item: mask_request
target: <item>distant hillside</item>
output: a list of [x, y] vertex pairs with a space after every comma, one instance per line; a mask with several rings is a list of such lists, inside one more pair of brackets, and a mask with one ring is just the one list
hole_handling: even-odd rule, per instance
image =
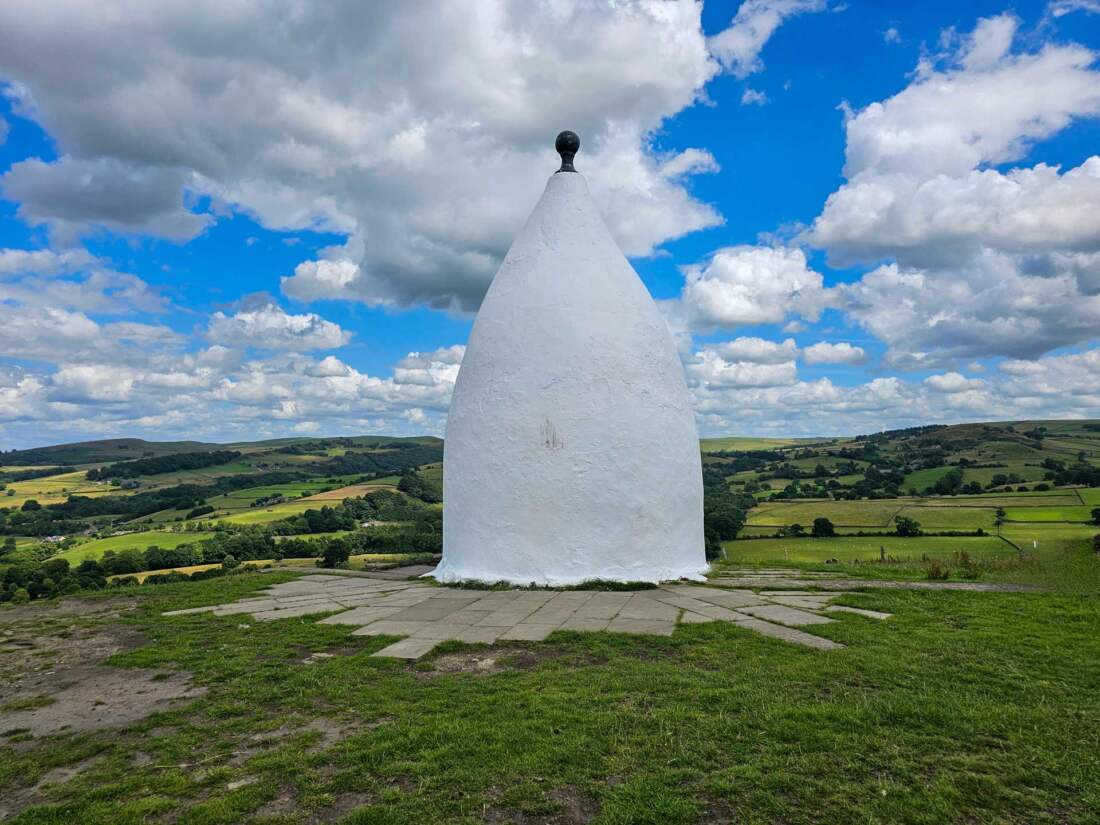
[[72, 443], [4, 452], [0, 450], [0, 465], [15, 466], [38, 465], [73, 465], [119, 461], [214, 449], [221, 445], [193, 441], [157, 442], [134, 438], [121, 438]]
[[107, 439], [48, 446], [23, 450], [0, 451], [0, 466], [71, 465], [110, 463], [184, 453], [217, 450], [226, 447], [249, 452], [283, 450], [305, 454], [312, 452], [332, 454], [341, 449], [398, 447], [412, 445], [435, 445], [443, 443], [441, 439], [429, 436], [406, 437], [373, 436], [326, 437], [296, 437], [224, 444], [194, 441], [150, 441], [134, 438]]

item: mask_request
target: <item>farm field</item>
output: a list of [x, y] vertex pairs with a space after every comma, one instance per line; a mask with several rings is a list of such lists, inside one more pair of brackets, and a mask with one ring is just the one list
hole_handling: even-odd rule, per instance
[[214, 514], [211, 520], [230, 524], [247, 525], [253, 525], [269, 523], [312, 509], [318, 509], [325, 503], [307, 499], [299, 499], [265, 507], [247, 507], [224, 515]]
[[925, 530], [974, 530], [978, 528], [989, 530], [994, 528], [996, 508], [991, 507], [987, 508], [968, 506], [964, 507], [938, 506], [938, 504], [905, 504], [894, 518], [901, 517], [916, 519]]
[[367, 483], [350, 485], [323, 492], [318, 492], [311, 495], [305, 500], [319, 502], [323, 501], [327, 502], [340, 501], [346, 498], [359, 497], [378, 490], [387, 489], [395, 489], [399, 479], [395, 476], [375, 480]]
[[[43, 505], [64, 502], [71, 494], [92, 497], [110, 494], [126, 494], [127, 491], [116, 489], [105, 483], [88, 481], [83, 471], [74, 471], [66, 473], [6, 484], [6, 489], [0, 492], [0, 507], [20, 507], [28, 500], [34, 500]], [[13, 495], [8, 491], [15, 491]]]
[[701, 439], [701, 452], [767, 450], [795, 445], [820, 443], [832, 440], [808, 438], [804, 439], [788, 438], [725, 437]]
[[1057, 522], [1077, 522], [1084, 523], [1090, 521], [1091, 506], [1066, 506], [1064, 507], [1005, 507], [1005, 518], [1010, 521]]
[[64, 551], [56, 556], [67, 560], [74, 566], [86, 559], [98, 559], [109, 550], [116, 552], [135, 549], [140, 550], [155, 545], [165, 549], [173, 548], [185, 544], [195, 544], [212, 538], [211, 533], [190, 532], [144, 531], [92, 540]]
[[1079, 490], [1079, 494], [1083, 503], [1091, 507], [1100, 506], [1100, 488], [1089, 488]]
[[1034, 494], [888, 499], [884, 500], [832, 501], [828, 500], [763, 502], [749, 512], [746, 527], [752, 536], [774, 532], [774, 528], [798, 523], [808, 530], [816, 517], [829, 518], [838, 530], [890, 529], [899, 515], [917, 520], [923, 529], [940, 531], [957, 530], [994, 529], [997, 507], [1004, 507], [1006, 520], [1030, 522], [1088, 522], [1092, 507], [1079, 505], [1075, 491], [1056, 491]]
[[843, 565], [858, 561], [869, 562], [880, 559], [880, 548], [885, 548], [886, 555], [901, 559], [918, 560], [924, 555], [947, 558], [958, 552], [966, 552], [975, 557], [998, 557], [1015, 555], [1017, 551], [1009, 544], [994, 536], [976, 537], [945, 537], [923, 536], [914, 538], [839, 536], [834, 538], [794, 538], [738, 540], [723, 543], [727, 560], [734, 563], [771, 565], [784, 562], [811, 564], [824, 564], [828, 559], [837, 558]]
[[875, 528], [885, 528], [889, 526], [894, 516], [906, 504], [900, 500], [843, 501], [822, 500], [818, 501], [803, 501], [763, 503], [749, 511], [748, 526], [780, 526], [798, 523], [809, 529], [815, 518], [822, 517], [828, 518], [837, 526]]

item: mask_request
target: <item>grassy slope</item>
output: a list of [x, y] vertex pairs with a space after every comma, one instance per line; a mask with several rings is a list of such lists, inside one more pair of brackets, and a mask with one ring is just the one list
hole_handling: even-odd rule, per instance
[[[238, 616], [162, 617], [161, 610], [230, 600], [286, 576], [278, 573], [138, 590], [146, 605], [131, 619], [153, 642], [113, 661], [120, 666], [187, 667], [210, 692], [189, 706], [119, 732], [104, 731], [6, 747], [0, 760], [0, 788], [33, 785], [47, 770], [99, 756], [92, 768], [47, 792], [57, 806], [27, 811], [16, 823], [139, 822], [156, 818], [201, 823], [237, 823], [281, 792], [305, 815], [324, 815], [333, 801], [355, 792], [372, 803], [347, 821], [363, 823], [461, 823], [530, 821], [581, 805], [600, 825], [693, 823], [721, 819], [743, 823], [1096, 822], [1100, 815], [1100, 601], [1064, 593], [1010, 594], [871, 592], [842, 598], [848, 604], [892, 612], [886, 623], [846, 615], [814, 631], [848, 646], [828, 653], [802, 649], [725, 623], [680, 627], [671, 639], [558, 632], [545, 643], [512, 646], [532, 651], [528, 665], [489, 675], [433, 674], [431, 660], [416, 666], [369, 656], [391, 639], [350, 636], [351, 627], [317, 624], [317, 617], [241, 625]], [[352, 736], [327, 750], [314, 750], [319, 735], [304, 728], [267, 750], [230, 759], [225, 755], [255, 747], [256, 735], [320, 716], [351, 727]], [[1099, 594], [1095, 560], [1067, 561], [1073, 577]], [[341, 655], [302, 666], [305, 654], [337, 647]], [[227, 784], [250, 776], [259, 780], [230, 791]]]
[[116, 552], [132, 549], [143, 550], [153, 544], [167, 550], [185, 544], [192, 544], [211, 539], [211, 533], [177, 533], [162, 531], [145, 531], [93, 540], [73, 547], [61, 553], [56, 557], [67, 559], [73, 566], [88, 558], [98, 559], [109, 550]]
[[819, 444], [833, 440], [825, 438], [779, 438], [745, 437], [729, 436], [731, 437], [710, 438], [700, 439], [702, 452], [731, 451], [769, 450], [787, 446]]
[[[64, 502], [71, 495], [77, 495], [94, 497], [110, 494], [124, 494], [128, 492], [113, 487], [108, 484], [87, 481], [85, 471], [76, 471], [19, 482], [8, 482], [4, 491], [0, 493], [0, 507], [21, 507], [25, 501], [32, 499], [43, 505]], [[10, 495], [8, 491], [15, 491], [15, 495]]]

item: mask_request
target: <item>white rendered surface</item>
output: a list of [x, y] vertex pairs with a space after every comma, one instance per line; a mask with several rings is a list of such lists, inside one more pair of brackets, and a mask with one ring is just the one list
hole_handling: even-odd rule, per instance
[[579, 172], [552, 175], [544, 194], [504, 260], [479, 311], [457, 379], [445, 432], [443, 559], [433, 575], [441, 581], [478, 580], [559, 585], [594, 579], [647, 582], [700, 577], [705, 570], [700, 449], [692, 407], [673, 340], [649, 293], [610, 236]]

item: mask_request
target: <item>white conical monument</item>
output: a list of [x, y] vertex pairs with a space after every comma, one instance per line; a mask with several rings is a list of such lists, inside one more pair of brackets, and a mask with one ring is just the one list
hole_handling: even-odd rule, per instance
[[455, 387], [445, 432], [443, 558], [433, 575], [440, 581], [476, 580], [563, 586], [594, 579], [653, 582], [683, 578], [700, 579], [705, 570], [701, 465], [698, 437], [682, 367], [668, 328], [645, 287], [611, 237], [581, 175], [572, 168], [580, 139], [564, 131], [555, 144], [563, 160], [494, 278], [475, 321]]

